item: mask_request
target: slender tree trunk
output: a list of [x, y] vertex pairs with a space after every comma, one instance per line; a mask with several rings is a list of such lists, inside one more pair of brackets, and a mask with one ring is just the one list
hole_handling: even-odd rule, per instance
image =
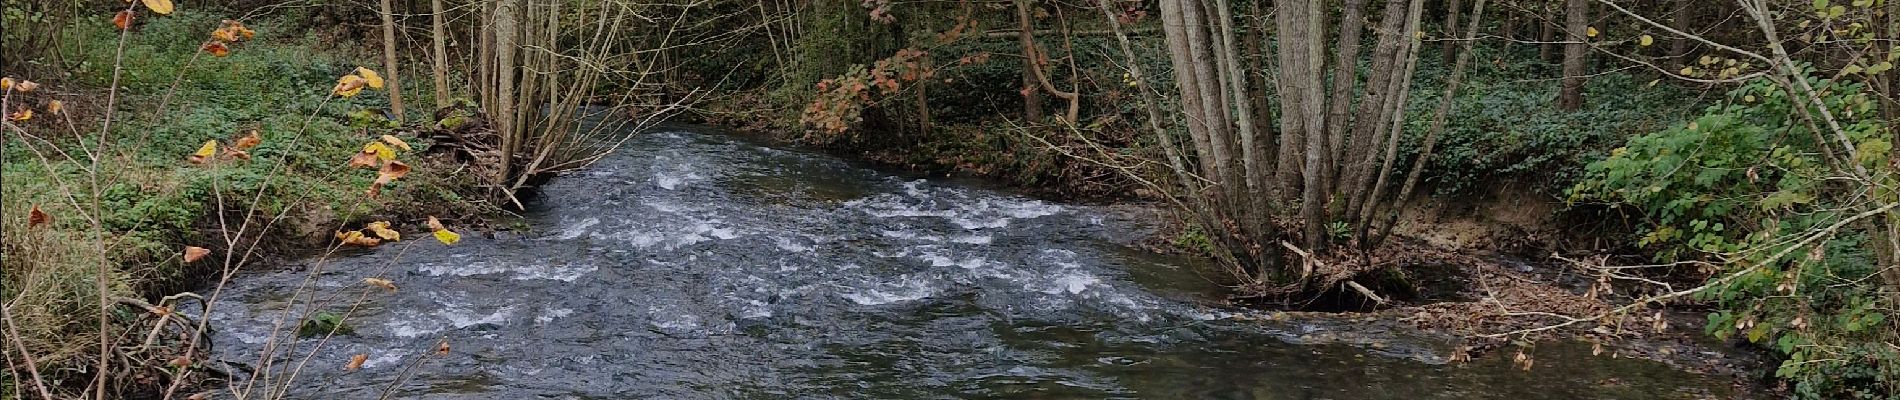
[[435, 105], [437, 109], [448, 108], [451, 104], [446, 49], [447, 33], [445, 29], [445, 9], [443, 0], [431, 0], [432, 73], [435, 89]]
[[1161, 0], [1160, 5], [1164, 34], [1170, 54], [1169, 58], [1174, 70], [1177, 88], [1181, 96], [1180, 103], [1186, 117], [1185, 123], [1195, 149], [1195, 159], [1199, 164], [1197, 170], [1202, 178], [1213, 179], [1219, 176], [1214, 168], [1216, 164], [1209, 138], [1209, 120], [1205, 117], [1202, 103], [1205, 99], [1200, 88], [1198, 70], [1192, 64], [1192, 54], [1188, 32], [1190, 26], [1186, 24], [1182, 4], [1175, 0]]
[[1359, 210], [1369, 202], [1367, 195], [1372, 183], [1372, 173], [1383, 145], [1385, 129], [1396, 116], [1393, 111], [1398, 92], [1407, 89], [1399, 85], [1407, 78], [1403, 74], [1407, 64], [1408, 49], [1415, 38], [1404, 33], [1413, 24], [1410, 4], [1422, 0], [1392, 0], [1386, 4], [1378, 27], [1379, 40], [1374, 50], [1367, 80], [1366, 92], [1359, 105], [1350, 140], [1347, 163], [1341, 185], [1347, 202], [1343, 214], [1351, 218], [1359, 216]]
[[1403, 212], [1405, 203], [1413, 192], [1426, 166], [1432, 157], [1437, 139], [1446, 127], [1451, 109], [1455, 103], [1457, 94], [1462, 85], [1471, 56], [1471, 48], [1481, 21], [1487, 0], [1476, 0], [1460, 51], [1457, 57], [1429, 129], [1423, 141], [1422, 147], [1394, 203], [1387, 221], [1381, 228], [1381, 232], [1373, 241], [1374, 245], [1384, 240], [1396, 224]]
[[1442, 57], [1444, 64], [1448, 65], [1453, 63], [1457, 52], [1457, 42], [1449, 39], [1459, 37], [1458, 26], [1460, 12], [1463, 8], [1462, 0], [1447, 0], [1446, 5], [1446, 13], [1443, 27], [1444, 31], [1443, 39], [1446, 39], [1442, 46]]
[[1075, 92], [1066, 92], [1056, 88], [1050, 80], [1043, 64], [1049, 58], [1035, 43], [1030, 0], [1015, 0], [1019, 23], [1023, 31], [1018, 35], [1025, 57], [1028, 61], [1025, 65], [1025, 69], [1031, 73], [1026, 78], [1031, 80], [1035, 83], [1028, 90], [1032, 92], [1040, 90], [1067, 101], [1067, 106], [1064, 116], [1065, 124], [1077, 124], [1080, 95]]
[[497, 180], [505, 180], [510, 174], [511, 161], [520, 141], [517, 124], [515, 104], [518, 62], [516, 56], [521, 31], [519, 16], [523, 11], [519, 0], [498, 0], [494, 12], [494, 24], [490, 29], [494, 31], [495, 95], [490, 114], [501, 137], [500, 156]]
[[1040, 124], [1043, 119], [1042, 111], [1043, 105], [1039, 88], [1041, 84], [1036, 72], [1039, 62], [1034, 43], [1033, 36], [1034, 27], [1033, 22], [1027, 15], [1027, 10], [1030, 6], [1029, 0], [1015, 0], [1014, 2], [1021, 15], [1018, 21], [1020, 29], [1024, 32], [1019, 38], [1023, 56], [1022, 77], [1023, 87], [1021, 91], [1024, 98], [1024, 118], [1031, 124]]
[[[1354, 227], [1354, 234], [1365, 248], [1374, 248], [1373, 240], [1368, 234], [1371, 221], [1375, 218], [1379, 203], [1384, 198], [1393, 169], [1397, 162], [1398, 149], [1404, 129], [1404, 107], [1409, 102], [1411, 83], [1415, 73], [1423, 43], [1416, 39], [1410, 39], [1400, 48], [1405, 58], [1403, 71], [1399, 78], [1394, 80], [1393, 93], [1390, 97], [1385, 113], [1390, 116], [1389, 126], [1380, 128], [1385, 134], [1379, 135], [1386, 148], [1371, 190], [1359, 212], [1357, 221]], [[1406, 32], [1416, 32], [1421, 20], [1423, 0], [1413, 0], [1408, 12]], [[1371, 148], [1379, 148], [1376, 144]]]
[[1236, 207], [1245, 207], [1240, 215], [1239, 226], [1256, 245], [1267, 237], [1261, 235], [1268, 218], [1265, 192], [1267, 169], [1257, 142], [1259, 134], [1252, 110], [1252, 103], [1247, 86], [1248, 74], [1240, 66], [1242, 57], [1237, 48], [1232, 9], [1228, 0], [1216, 0], [1217, 13], [1215, 13], [1223, 43], [1221, 54], [1223, 73], [1227, 81], [1231, 105], [1237, 108], [1233, 113], [1239, 136], [1236, 144], [1241, 154], [1240, 172], [1244, 177], [1245, 190], [1235, 190]]
[[1293, 131], [1305, 137], [1302, 178], [1301, 213], [1304, 244], [1308, 251], [1317, 252], [1322, 251], [1326, 242], [1323, 228], [1326, 223], [1322, 175], [1327, 166], [1323, 165], [1326, 143], [1324, 132], [1325, 91], [1323, 85], [1324, 53], [1322, 24], [1324, 13], [1321, 0], [1288, 0], [1277, 4], [1276, 19], [1280, 36], [1279, 60], [1282, 66], [1282, 86], [1287, 89], [1282, 95], [1283, 121], [1296, 121]]
[[405, 119], [400, 84], [400, 73], [398, 67], [394, 15], [391, 0], [380, 0], [383, 41], [383, 47], [385, 82], [390, 100], [391, 110], [399, 121]]
[[1337, 187], [1347, 155], [1346, 143], [1352, 119], [1350, 114], [1358, 80], [1358, 62], [1364, 26], [1364, 16], [1365, 0], [1345, 0], [1339, 31], [1334, 63], [1332, 96], [1328, 103], [1329, 111], [1326, 121], [1329, 153], [1323, 162], [1328, 166], [1322, 172], [1323, 191], [1330, 194], [1340, 192]]
[[1583, 91], [1585, 80], [1588, 47], [1587, 40], [1589, 0], [1566, 0], [1565, 14], [1566, 18], [1565, 28], [1566, 42], [1564, 46], [1563, 77], [1561, 92], [1558, 101], [1558, 108], [1565, 111], [1575, 111], [1581, 109], [1584, 103]]
[[[1670, 21], [1671, 27], [1682, 32], [1690, 32], [1697, 14], [1696, 10], [1700, 7], [1709, 6], [1696, 0], [1676, 0], [1674, 3], [1675, 9]], [[1671, 40], [1670, 56], [1680, 60], [1685, 59], [1694, 43], [1691, 39], [1684, 37], [1679, 37]]]
[[[1556, 43], [1559, 26], [1553, 22], [1549, 16], [1553, 13], [1547, 13], [1539, 17], [1539, 30], [1538, 34], [1539, 48], [1539, 59], [1549, 63], [1554, 63], [1559, 61], [1556, 51], [1558, 47]], [[1541, 0], [1539, 8], [1549, 12], [1551, 0]], [[1554, 0], [1561, 2], [1569, 0]]]

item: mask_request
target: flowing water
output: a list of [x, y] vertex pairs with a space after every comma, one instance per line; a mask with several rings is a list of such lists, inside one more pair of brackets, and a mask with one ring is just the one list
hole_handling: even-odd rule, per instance
[[[1653, 362], [1590, 356], [1588, 347], [1558, 344], [1539, 347], [1537, 368], [1521, 372], [1500, 354], [1456, 366], [1442, 362], [1443, 339], [1413, 334], [1399, 325], [1336, 320], [1257, 320], [1255, 312], [1201, 306], [1219, 294], [1191, 260], [1154, 256], [1125, 246], [1151, 226], [1130, 213], [1034, 200], [974, 184], [899, 177], [808, 152], [770, 148], [695, 127], [640, 134], [611, 158], [549, 183], [531, 206], [529, 235], [492, 238], [470, 235], [455, 247], [415, 238], [320, 263], [245, 275], [231, 285], [217, 311], [216, 357], [236, 369], [254, 367], [291, 295], [304, 283], [332, 299], [326, 309], [343, 315], [354, 332], [327, 340], [301, 370], [291, 393], [297, 398], [373, 398], [392, 387], [396, 398], [488, 399], [917, 398], [1527, 399], [1540, 398], [1661, 399], [1727, 397], [1726, 382], [1677, 371]], [[368, 290], [363, 277], [391, 278], [399, 291]], [[360, 371], [343, 370], [355, 353], [369, 356]], [[297, 344], [300, 356], [318, 344], [309, 338]], [[436, 343], [446, 337], [450, 351], [436, 355]]]

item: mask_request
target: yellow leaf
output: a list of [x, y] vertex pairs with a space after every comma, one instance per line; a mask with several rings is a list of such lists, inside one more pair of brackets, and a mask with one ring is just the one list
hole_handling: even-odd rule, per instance
[[384, 79], [379, 74], [372, 70], [363, 67], [359, 67], [355, 71], [365, 82], [369, 88], [380, 90], [384, 88]]
[[412, 147], [404, 141], [395, 136], [385, 134], [380, 138], [383, 142], [400, 149], [404, 151], [412, 151]]
[[340, 243], [351, 245], [357, 245], [367, 247], [371, 247], [379, 245], [381, 241], [378, 239], [366, 236], [360, 231], [350, 231], [348, 232], [337, 232], [336, 236]]
[[170, 0], [141, 0], [144, 5], [149, 9], [158, 14], [167, 15], [173, 12], [174, 8], [173, 2]]
[[1693, 66], [1686, 66], [1681, 70], [1679, 72], [1680, 74], [1686, 76], [1693, 76], [1695, 71]]
[[1592, 27], [1586, 27], [1586, 35], [1593, 38], [1598, 36], [1599, 32], [1596, 28]]
[[365, 278], [364, 282], [370, 285], [380, 287], [392, 291], [397, 290], [397, 286], [393, 284], [392, 280], [377, 278]]
[[381, 160], [392, 160], [396, 157], [394, 151], [380, 142], [370, 142], [363, 148], [362, 153], [372, 154]]
[[30, 109], [24, 108], [20, 108], [15, 112], [8, 115], [7, 119], [14, 121], [26, 121], [32, 119], [34, 112]]
[[353, 74], [340, 77], [338, 82], [333, 89], [333, 94], [343, 97], [352, 97], [360, 93], [363, 88], [368, 82], [362, 77]]
[[0, 91], [11, 89], [15, 83], [15, 79], [10, 77], [0, 78]]
[[446, 245], [453, 245], [461, 239], [460, 235], [454, 232], [444, 229], [443, 229], [433, 231], [433, 236], [439, 241]]
[[1654, 38], [1651, 36], [1646, 34], [1639, 37], [1639, 45], [1644, 47], [1651, 46], [1654, 42]]
[[378, 221], [367, 224], [366, 228], [372, 232], [376, 236], [382, 239], [390, 241], [400, 241], [400, 233], [390, 228], [390, 223], [386, 221]]
[[207, 140], [201, 147], [187, 159], [194, 164], [202, 164], [210, 160], [217, 152], [218, 148], [216, 140]]

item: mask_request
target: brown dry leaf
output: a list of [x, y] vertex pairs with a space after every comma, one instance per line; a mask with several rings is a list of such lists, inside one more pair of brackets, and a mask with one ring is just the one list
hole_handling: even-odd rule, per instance
[[221, 155], [224, 159], [233, 159], [250, 160], [251, 156], [245, 151], [234, 148], [226, 148]]
[[190, 366], [191, 362], [188, 357], [184, 356], [179, 356], [170, 360], [168, 364], [174, 367], [185, 367]]
[[365, 278], [364, 281], [367, 284], [393, 291], [397, 290], [397, 286], [393, 284], [393, 281], [387, 279], [377, 278]]
[[48, 214], [42, 211], [40, 207], [36, 204], [32, 206], [29, 215], [29, 227], [36, 227], [48, 225], [53, 221], [53, 218]]
[[261, 137], [260, 132], [256, 129], [250, 129], [245, 131], [245, 135], [235, 140], [232, 147], [242, 150], [247, 150], [261, 144]]
[[352, 168], [375, 168], [378, 164], [378, 160], [373, 153], [369, 153], [359, 152], [352, 156], [347, 165]]
[[440, 341], [436, 349], [436, 353], [440, 355], [444, 355], [448, 353], [451, 349], [449, 342], [445, 339]]
[[119, 12], [113, 17], [112, 22], [114, 26], [121, 30], [127, 30], [134, 17], [134, 12], [130, 10], [124, 10]]
[[365, 190], [365, 196], [373, 199], [377, 198], [383, 185], [379, 182], [373, 182], [369, 188]]
[[367, 360], [367, 354], [363, 353], [360, 353], [352, 356], [350, 361], [345, 367], [345, 371], [354, 371], [360, 369]]
[[430, 216], [427, 220], [426, 225], [432, 230], [446, 230], [445, 226], [434, 216]]
[[158, 306], [153, 308], [152, 313], [161, 316], [170, 315], [173, 313], [173, 309], [169, 306]]
[[216, 140], [207, 140], [198, 150], [188, 157], [188, 161], [194, 164], [203, 164], [211, 160], [211, 157], [217, 154], [218, 147]]
[[46, 105], [46, 109], [48, 113], [56, 115], [60, 114], [63, 110], [63, 102], [59, 100], [49, 100]]
[[392, 135], [385, 134], [380, 137], [381, 141], [404, 151], [413, 151], [412, 147], [404, 141], [397, 137]]
[[366, 224], [366, 229], [370, 230], [374, 235], [382, 239], [390, 241], [400, 241], [400, 233], [390, 228], [390, 223], [386, 221], [377, 221]]
[[38, 83], [28, 80], [20, 80], [14, 87], [15, 90], [23, 93], [35, 91], [39, 87]]
[[204, 400], [209, 398], [211, 392], [200, 392], [190, 396], [185, 399], [189, 400]]
[[362, 231], [350, 231], [346, 232], [337, 232], [336, 237], [341, 243], [351, 245], [357, 245], [367, 247], [373, 247], [379, 245], [382, 240], [367, 236]]
[[378, 173], [378, 177], [375, 182], [378, 184], [387, 184], [406, 175], [412, 168], [399, 161], [391, 160], [384, 163]]
[[174, 3], [170, 0], [141, 0], [144, 5], [149, 9], [158, 14], [165, 15], [172, 13], [174, 9]]
[[211, 251], [205, 248], [193, 246], [185, 246], [183, 254], [183, 259], [185, 263], [193, 263], [198, 261], [209, 255]]

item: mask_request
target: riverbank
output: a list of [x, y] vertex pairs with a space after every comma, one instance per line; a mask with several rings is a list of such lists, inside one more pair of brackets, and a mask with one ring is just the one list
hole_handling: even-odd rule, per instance
[[[171, 322], [170, 311], [196, 321], [206, 293], [177, 297], [197, 287], [214, 286], [226, 275], [334, 252], [337, 232], [356, 230], [373, 221], [387, 221], [395, 229], [426, 238], [423, 221], [432, 216], [460, 228], [493, 214], [478, 177], [448, 150], [426, 139], [426, 123], [400, 124], [383, 118], [387, 99], [373, 89], [353, 98], [330, 93], [337, 78], [370, 61], [331, 42], [278, 30], [292, 17], [248, 22], [253, 35], [221, 45], [227, 54], [212, 54], [202, 46], [225, 17], [194, 9], [165, 16], [149, 16], [132, 23], [121, 47], [118, 30], [102, 19], [61, 31], [70, 52], [60, 65], [28, 66], [12, 79], [37, 83], [31, 92], [16, 86], [6, 94], [9, 110], [32, 110], [33, 116], [10, 120], [3, 153], [0, 209], [5, 208], [5, 297], [8, 302], [9, 354], [31, 356], [39, 376], [14, 376], [6, 392], [35, 393], [42, 382], [56, 395], [89, 392], [101, 362], [101, 342], [109, 348], [107, 392], [126, 397], [151, 396], [173, 386], [171, 368], [199, 365], [206, 357], [191, 333], [205, 327]], [[375, 142], [407, 168], [393, 182], [377, 183], [379, 172], [351, 164], [350, 159]]]

